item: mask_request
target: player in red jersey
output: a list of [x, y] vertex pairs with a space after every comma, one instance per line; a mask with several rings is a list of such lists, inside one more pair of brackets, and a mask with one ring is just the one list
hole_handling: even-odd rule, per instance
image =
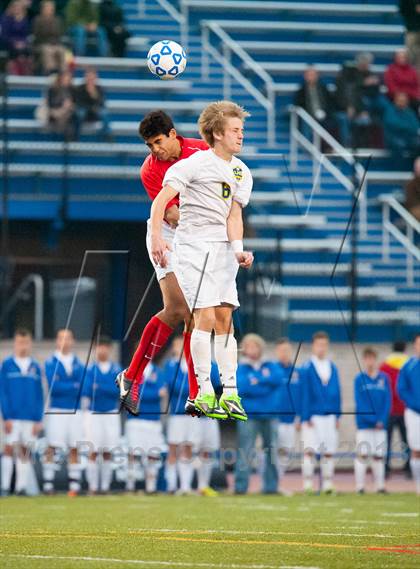
[[[146, 241], [151, 261], [154, 266], [163, 297], [163, 309], [150, 320], [144, 329], [135, 353], [128, 368], [118, 375], [117, 382], [120, 388], [120, 404], [133, 414], [139, 414], [139, 386], [141, 385], [144, 371], [148, 363], [156, 356], [166, 343], [174, 330], [181, 322], [185, 321], [184, 344], [184, 352], [188, 366], [189, 396], [185, 408], [187, 413], [198, 414], [193, 402], [197, 395], [198, 387], [190, 351], [191, 331], [189, 327], [191, 320], [190, 312], [172, 268], [170, 253], [168, 253], [168, 262], [164, 269], [154, 262], [150, 252], [150, 225], [149, 220]], [[187, 158], [199, 150], [208, 150], [208, 145], [201, 139], [185, 138], [177, 135], [172, 119], [162, 110], [150, 112], [140, 123], [139, 133], [151, 151], [141, 167], [140, 174], [142, 183], [152, 201], [162, 189], [162, 183], [167, 170], [178, 161]], [[165, 240], [172, 244], [179, 217], [179, 198], [177, 197], [167, 203], [162, 230]]]

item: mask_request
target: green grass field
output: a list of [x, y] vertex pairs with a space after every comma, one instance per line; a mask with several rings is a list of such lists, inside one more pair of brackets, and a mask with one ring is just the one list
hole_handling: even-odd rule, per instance
[[370, 495], [365, 496], [343, 495], [335, 497], [225, 496], [217, 498], [156, 496], [117, 496], [68, 498], [64, 496], [31, 498], [6, 498], [1, 500], [1, 544], [0, 565], [6, 568], [76, 567], [105, 568], [138, 566], [144, 568], [233, 569], [330, 568], [395, 568], [408, 569], [420, 566], [420, 501], [412, 494], [396, 494], [384, 496]]

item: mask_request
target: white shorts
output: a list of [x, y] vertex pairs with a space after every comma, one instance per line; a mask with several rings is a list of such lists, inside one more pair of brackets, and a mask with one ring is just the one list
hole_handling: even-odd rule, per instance
[[220, 449], [221, 442], [220, 439], [220, 430], [219, 423], [215, 420], [205, 417], [201, 417], [198, 421], [200, 429], [199, 430], [199, 436], [198, 440], [195, 444], [199, 451], [210, 452], [214, 452]]
[[5, 444], [8, 445], [20, 444], [24, 446], [28, 445], [36, 440], [36, 438], [33, 434], [33, 429], [35, 422], [27, 420], [12, 420], [12, 430], [9, 434], [5, 434]]
[[296, 429], [294, 423], [282, 423], [280, 422], [278, 426], [278, 447], [281, 449], [286, 449], [291, 450], [295, 448], [295, 437]]
[[[158, 282], [163, 278], [169, 273], [174, 272], [173, 265], [173, 255], [171, 251], [166, 252], [167, 266], [163, 268], [156, 264], [153, 259], [151, 253], [151, 231], [150, 218], [147, 222], [146, 245], [148, 252], [150, 260], [155, 270], [157, 277]], [[162, 236], [165, 241], [173, 248], [173, 243], [176, 229], [171, 228], [166, 222], [162, 222]]]
[[177, 279], [188, 305], [191, 310], [195, 308], [204, 308], [217, 306], [226, 303], [238, 308], [239, 304], [236, 284], [236, 278], [239, 266], [229, 242], [217, 242], [197, 241], [193, 243], [174, 244], [174, 268]]
[[407, 408], [405, 411], [404, 416], [407, 433], [407, 437], [408, 445], [410, 449], [416, 451], [420, 451], [420, 414], [413, 410]]
[[318, 416], [316, 415], [311, 417], [312, 427], [305, 424], [302, 427], [302, 435], [304, 447], [304, 450], [309, 449], [316, 453], [325, 454], [333, 454], [336, 452], [338, 443], [338, 433], [336, 427], [336, 415], [332, 415]]
[[144, 456], [160, 456], [161, 453], [166, 451], [167, 447], [163, 435], [162, 425], [160, 420], [131, 419], [126, 422], [126, 435], [130, 454], [138, 454]]
[[357, 455], [366, 456], [373, 456], [382, 458], [386, 455], [387, 447], [387, 435], [385, 429], [378, 430], [376, 429], [358, 429], [356, 435], [356, 451]]
[[75, 413], [70, 410], [68, 411], [61, 409], [51, 409], [45, 414], [46, 428], [46, 433], [48, 445], [53, 447], [65, 449], [70, 448], [77, 448], [78, 444], [85, 441], [85, 437], [84, 418], [83, 413], [79, 410]]
[[169, 444], [179, 445], [184, 444], [197, 445], [201, 435], [201, 428], [200, 426], [201, 420], [189, 416], [179, 415], [174, 415], [169, 417], [167, 425], [167, 440]]
[[95, 452], [100, 452], [109, 451], [116, 448], [120, 443], [121, 430], [120, 415], [116, 413], [98, 414], [89, 412], [86, 423], [86, 440], [93, 445]]

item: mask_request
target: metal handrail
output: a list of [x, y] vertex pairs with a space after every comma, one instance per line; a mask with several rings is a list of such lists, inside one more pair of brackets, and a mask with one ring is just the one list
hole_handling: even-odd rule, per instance
[[[185, 50], [188, 44], [188, 26], [186, 26], [186, 19], [184, 15], [179, 11], [167, 0], [154, 0], [179, 24], [180, 28], [181, 43]], [[139, 17], [144, 17], [146, 10], [146, 0], [138, 0], [139, 12]]]
[[[320, 169], [322, 165], [344, 186], [346, 190], [353, 194], [355, 190], [353, 181], [343, 174], [331, 161], [329, 157], [336, 156], [341, 158], [354, 169], [358, 182], [363, 184], [360, 190], [359, 198], [360, 214], [359, 232], [362, 239], [367, 238], [367, 189], [365, 171], [363, 167], [348, 150], [344, 147], [324, 128], [311, 116], [303, 108], [291, 105], [289, 111], [291, 115], [290, 126], [290, 167], [295, 170], [298, 165], [298, 145], [302, 146], [313, 158], [313, 173], [314, 179], [320, 178]], [[299, 131], [298, 118], [305, 122], [312, 130], [314, 135], [314, 143], [309, 140]], [[335, 152], [327, 155], [322, 153], [321, 148], [322, 140]]]
[[[230, 99], [231, 88], [233, 79], [242, 85], [248, 92], [267, 112], [267, 139], [270, 144], [275, 144], [276, 119], [275, 98], [275, 85], [270, 75], [254, 60], [249, 55], [218, 23], [211, 21], [201, 21], [202, 52], [201, 71], [203, 80], [208, 80], [210, 75], [209, 54], [223, 67], [223, 90], [225, 99]], [[232, 53], [239, 57], [264, 83], [267, 95], [265, 96], [235, 67], [232, 65], [230, 60]], [[210, 43], [210, 32], [214, 33], [222, 42], [223, 55]]]
[[[407, 254], [407, 264], [406, 268], [407, 276], [407, 286], [414, 286], [414, 260], [420, 261], [420, 250], [415, 244], [414, 233], [420, 234], [420, 224], [393, 196], [381, 196], [383, 221], [382, 240], [382, 258], [385, 262], [389, 262], [390, 258], [390, 234], [405, 247]], [[392, 222], [390, 216], [392, 208], [406, 223], [406, 235]]]
[[22, 293], [26, 291], [33, 283], [34, 287], [34, 339], [38, 341], [43, 339], [43, 325], [44, 303], [44, 282], [42, 276], [38, 274], [30, 274], [26, 277], [25, 277], [7, 303], [2, 312], [0, 318], [1, 323], [7, 316], [21, 298]]

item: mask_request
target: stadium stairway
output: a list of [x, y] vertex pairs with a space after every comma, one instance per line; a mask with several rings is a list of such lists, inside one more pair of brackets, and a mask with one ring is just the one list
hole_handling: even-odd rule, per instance
[[[246, 107], [252, 115], [248, 122], [243, 158], [252, 170], [255, 180], [255, 190], [247, 216], [249, 246], [256, 251], [257, 269], [242, 286], [253, 298], [255, 293], [263, 320], [260, 331], [268, 337], [278, 335], [280, 326], [295, 340], [307, 340], [313, 330], [321, 327], [330, 331], [336, 340], [347, 341], [347, 329], [343, 322], [349, 320], [351, 247], [349, 237], [344, 239], [352, 203], [350, 196], [328, 172], [323, 172], [319, 187], [313, 192], [312, 163], [302, 157], [295, 172], [288, 167], [289, 140], [286, 107], [291, 101], [305, 63], [312, 62], [323, 65], [325, 79], [333, 80], [341, 62], [355, 53], [355, 37], [376, 54], [376, 64], [381, 72], [395, 48], [402, 43], [402, 29], [395, 7], [377, 2], [350, 7], [346, 2], [331, 2], [328, 9], [312, 12], [299, 2], [252, 2], [252, 11], [240, 10], [231, 1], [191, 2], [187, 72], [178, 80], [166, 83], [150, 77], [145, 60], [148, 49], [155, 41], [167, 38], [180, 41], [180, 27], [156, 0], [146, 0], [144, 13], [139, 16], [137, 0], [124, 0], [124, 8], [131, 36], [127, 59], [79, 58], [76, 76], [80, 81], [83, 65], [95, 65], [106, 90], [114, 140], [112, 144], [99, 141], [94, 127], [84, 130], [80, 141], [66, 145], [43, 129], [34, 117], [34, 109], [40, 104], [47, 85], [45, 78], [9, 78], [7, 113], [9, 137], [8, 167], [11, 178], [9, 212], [11, 219], [56, 220], [65, 204], [67, 218], [73, 220], [115, 220], [136, 222], [147, 219], [150, 205], [138, 182], [138, 169], [148, 149], [138, 140], [137, 125], [144, 113], [157, 107], [169, 110], [181, 134], [195, 136], [197, 115], [208, 101], [223, 98], [223, 71], [216, 62], [210, 62], [210, 79], [202, 81], [200, 21], [207, 19], [236, 20], [237, 25], [225, 24], [229, 33], [284, 86], [278, 93], [278, 116], [276, 145], [266, 144], [266, 113], [239, 83], [232, 82], [232, 98]], [[408, 288], [405, 275], [406, 255], [402, 246], [393, 241], [390, 262], [384, 263], [381, 256], [382, 219], [378, 195], [390, 192], [389, 180], [378, 175], [369, 184], [368, 236], [358, 240], [357, 257], [359, 264], [358, 278], [359, 340], [386, 340], [413, 331], [418, 321], [420, 275], [417, 268], [414, 285]], [[240, 25], [252, 12], [252, 26], [258, 21], [261, 27], [245, 31]], [[267, 9], [268, 4], [288, 5], [273, 16]], [[374, 168], [380, 171], [386, 158], [380, 157], [373, 161]], [[252, 321], [252, 304], [247, 302], [244, 311]], [[289, 50], [293, 42], [307, 48]], [[386, 40], [372, 30], [378, 25]], [[283, 26], [267, 28], [267, 20]], [[277, 215], [277, 219], [263, 220], [267, 215]], [[331, 51], [332, 44], [343, 48]]]

